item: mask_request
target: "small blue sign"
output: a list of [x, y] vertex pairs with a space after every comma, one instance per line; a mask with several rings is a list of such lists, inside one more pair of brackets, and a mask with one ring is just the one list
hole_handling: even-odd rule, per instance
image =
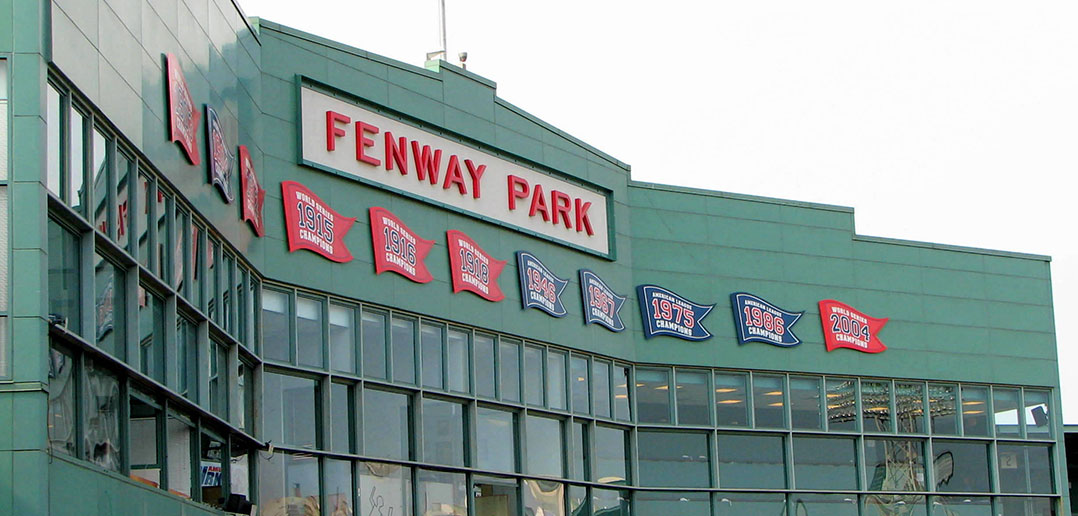
[[536, 256], [524, 251], [518, 251], [517, 253], [522, 305], [525, 309], [530, 308], [537, 308], [555, 317], [564, 317], [567, 312], [560, 298], [569, 281], [555, 276]]
[[702, 324], [703, 318], [707, 316], [715, 305], [703, 305], [692, 302], [666, 289], [653, 285], [642, 285], [637, 287], [645, 337], [649, 338], [659, 335], [667, 335], [693, 341], [706, 340], [712, 336]]
[[620, 310], [626, 301], [628, 297], [618, 295], [600, 279], [598, 275], [589, 270], [580, 269], [580, 283], [586, 324], [598, 323], [614, 332], [622, 332], [626, 327], [620, 317]]
[[754, 295], [742, 292], [731, 294], [731, 301], [740, 344], [756, 341], [783, 347], [792, 347], [797, 345], [801, 342], [792, 331], [792, 327], [805, 312], [790, 312], [782, 309]]

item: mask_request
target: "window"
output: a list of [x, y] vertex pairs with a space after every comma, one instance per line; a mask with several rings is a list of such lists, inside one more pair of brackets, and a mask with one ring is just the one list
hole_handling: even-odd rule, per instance
[[296, 296], [296, 318], [297, 352], [299, 364], [317, 368], [323, 368], [323, 304], [321, 300], [313, 299], [302, 296]]
[[383, 379], [387, 378], [386, 337], [386, 317], [384, 313], [371, 311], [364, 309], [361, 316], [362, 346], [362, 364], [364, 376]]
[[590, 469], [591, 461], [588, 460], [591, 455], [589, 448], [590, 441], [588, 438], [588, 423], [583, 421], [575, 422], [570, 425], [571, 433], [571, 449], [569, 455], [571, 470], [571, 477], [578, 480], [590, 480], [593, 478]]
[[865, 439], [865, 464], [868, 471], [868, 491], [921, 491], [925, 489], [924, 453], [922, 440], [904, 439]]
[[63, 326], [75, 333], [81, 333], [81, 264], [80, 242], [78, 237], [51, 219], [48, 220], [48, 260], [49, 314], [50, 320]]
[[1051, 469], [1052, 465], [1049, 446], [1038, 446], [997, 443], [997, 449], [998, 455], [997, 459], [1000, 491], [1006, 493], [1028, 493], [1045, 494], [1052, 493], [1053, 486]]
[[411, 460], [410, 448], [411, 423], [410, 410], [410, 399], [408, 395], [373, 389], [365, 389], [363, 393], [363, 441], [365, 454], [380, 457], [403, 460]]
[[1018, 418], [1019, 393], [1019, 389], [1001, 388], [996, 387], [992, 389], [995, 426], [997, 436], [1010, 436], [1012, 437], [1020, 435], [1020, 422]]
[[786, 488], [783, 437], [763, 434], [719, 434], [718, 435], [719, 488]]
[[163, 460], [159, 453], [158, 435], [163, 422], [162, 413], [156, 405], [146, 401], [147, 397], [142, 393], [130, 396], [130, 446], [131, 478], [138, 481], [154, 487], [161, 487], [161, 475]]
[[864, 507], [863, 516], [889, 516], [895, 514], [900, 514], [912, 516], [926, 516], [925, 496], [906, 495], [874, 494], [862, 498]]
[[263, 402], [265, 433], [265, 440], [311, 449], [317, 447], [317, 426], [320, 395], [317, 381], [309, 379], [267, 372], [264, 376], [264, 398]]
[[416, 384], [415, 367], [415, 342], [416, 338], [415, 331], [416, 321], [412, 319], [393, 317], [392, 322], [392, 358], [393, 380], [409, 384]]
[[671, 507], [676, 507], [676, 515], [681, 516], [710, 516], [710, 499], [708, 493], [696, 492], [678, 492], [674, 491], [658, 492], [641, 491], [636, 494], [634, 514], [640, 516], [667, 516], [671, 514]]
[[932, 447], [934, 456], [933, 465], [936, 469], [935, 474], [935, 491], [964, 493], [973, 492], [990, 492], [988, 450], [987, 443], [972, 441], [955, 441], [933, 440]]
[[900, 382], [895, 384], [896, 412], [896, 417], [899, 433], [925, 433], [924, 424], [924, 383], [904, 383]]
[[475, 378], [476, 392], [477, 396], [493, 399], [495, 396], [496, 373], [495, 364], [496, 349], [494, 337], [476, 332], [474, 339], [474, 350]]
[[[367, 508], [362, 514], [369, 514], [375, 506], [387, 516], [410, 516], [412, 512], [412, 477], [411, 468], [398, 465], [374, 462], [359, 462], [357, 468], [359, 480], [359, 508]], [[357, 511], [357, 515], [362, 512]]]
[[474, 478], [475, 516], [504, 516], [517, 514], [518, 489], [517, 480], [504, 478], [477, 475]]
[[192, 451], [193, 428], [189, 423], [178, 416], [170, 413], [167, 419], [166, 427], [167, 437], [167, 455], [168, 459], [167, 470], [168, 474], [167, 489], [171, 492], [186, 498], [191, 498], [194, 472], [192, 465], [193, 460]]
[[644, 486], [667, 487], [710, 487], [710, 467], [707, 434], [697, 433], [649, 431], [637, 431], [639, 462], [639, 483]]
[[457, 403], [428, 398], [424, 398], [422, 402], [423, 446], [423, 457], [426, 462], [455, 466], [465, 466], [464, 406]]
[[567, 409], [566, 386], [566, 365], [567, 355], [564, 353], [547, 349], [546, 372], [546, 391], [547, 401], [551, 409], [562, 410]]
[[565, 500], [565, 486], [558, 482], [546, 480], [536, 480], [524, 479], [523, 500], [526, 514], [530, 514], [550, 516], [565, 516], [564, 504]]
[[237, 388], [239, 392], [240, 403], [236, 408], [236, 420], [239, 424], [239, 428], [252, 435], [254, 431], [253, 419], [254, 417], [253, 405], [254, 407], [254, 390], [253, 367], [246, 362], [245, 360], [241, 359], [237, 368]]
[[786, 514], [786, 499], [784, 494], [778, 493], [741, 493], [724, 492], [715, 494], [715, 516], [733, 516], [754, 515], [781, 516]]
[[84, 215], [84, 210], [86, 203], [85, 169], [87, 156], [86, 147], [87, 131], [90, 124], [88, 116], [84, 114], [70, 102], [68, 102], [68, 132], [66, 136], [67, 142], [67, 168], [65, 194], [64, 199], [72, 209]]
[[116, 178], [114, 182], [115, 193], [116, 218], [115, 239], [117, 244], [122, 248], [130, 251], [130, 203], [129, 198], [131, 190], [129, 182], [135, 169], [134, 159], [124, 152], [117, 152]]
[[172, 283], [173, 288], [179, 293], [186, 296], [185, 269], [184, 265], [187, 261], [183, 258], [186, 256], [184, 241], [185, 237], [188, 233], [187, 222], [188, 224], [188, 216], [182, 208], [175, 208], [174, 224], [172, 234], [174, 242], [172, 252], [173, 260]]
[[755, 424], [756, 428], [785, 428], [784, 390], [784, 376], [754, 374], [752, 378], [753, 386], [753, 392]]
[[847, 438], [832, 438], [801, 436], [795, 436], [793, 440], [793, 457], [795, 484], [798, 489], [856, 490], [858, 486], [857, 464], [855, 451], [856, 440]]
[[262, 293], [262, 351], [265, 359], [289, 363], [290, 359], [289, 341], [290, 343], [289, 300], [288, 294], [279, 291], [264, 289]]
[[858, 516], [858, 503], [856, 495], [807, 494], [797, 493], [790, 496], [794, 514], [801, 514], [837, 516]]
[[347, 373], [352, 373], [356, 372], [355, 349], [354, 312], [353, 307], [331, 304], [329, 308], [329, 324], [330, 358], [331, 369]]
[[285, 455], [285, 477], [286, 497], [285, 514], [310, 514], [319, 514], [320, 508], [320, 487], [318, 458], [311, 455], [297, 454], [295, 455]]
[[[215, 239], [207, 238], [207, 244], [205, 248], [206, 255], [205, 259], [206, 267], [206, 272], [204, 285], [206, 306], [205, 310], [210, 319], [220, 324], [220, 304], [218, 295], [219, 273], [218, 261], [220, 256], [220, 245]], [[287, 351], [288, 347], [287, 343], [291, 333], [284, 333], [285, 343], [284, 349]], [[283, 358], [282, 362], [289, 359]], [[159, 194], [158, 198], [160, 201], [161, 197]]]
[[957, 394], [957, 386], [948, 384], [928, 384], [929, 408], [933, 434], [940, 435], [958, 435], [956, 402]]
[[61, 149], [62, 135], [62, 102], [61, 95], [53, 85], [49, 84], [47, 88], [46, 109], [47, 139], [48, 152], [46, 160], [47, 168], [47, 176], [46, 185], [49, 191], [55, 195], [62, 198], [62, 172], [61, 165], [64, 154]]
[[223, 419], [228, 420], [228, 403], [229, 393], [228, 376], [229, 366], [227, 346], [215, 340], [210, 340], [210, 349], [208, 377], [209, 410]]
[[887, 381], [868, 381], [862, 380], [861, 386], [862, 424], [865, 432], [891, 432], [891, 383]]
[[219, 502], [225, 495], [224, 487], [225, 447], [223, 441], [219, 438], [203, 432], [201, 436], [199, 471], [200, 500], [215, 507], [220, 507]]
[[513, 413], [480, 406], [477, 410], [477, 418], [476, 427], [478, 446], [477, 467], [484, 470], [516, 472], [516, 437], [515, 422], [516, 418]]
[[621, 421], [631, 421], [631, 417], [630, 408], [631, 404], [629, 395], [630, 373], [629, 367], [622, 365], [615, 365], [613, 370], [614, 376], [613, 382], [614, 386], [614, 415], [616, 420]]
[[708, 395], [708, 373], [683, 370], [678, 369], [676, 373], [677, 386], [675, 392], [677, 403], [678, 423], [682, 425], [711, 425], [710, 406]]
[[1034, 439], [1048, 439], [1051, 435], [1051, 430], [1049, 406], [1049, 396], [1047, 391], [1031, 390], [1028, 389], [1024, 391], [1024, 402], [1025, 408], [1024, 412], [1025, 426], [1027, 438]]
[[525, 418], [525, 428], [527, 459], [526, 464], [527, 468], [526, 473], [533, 475], [564, 476], [563, 458], [563, 435], [562, 424], [559, 420], [530, 415]]
[[446, 364], [450, 391], [460, 393], [470, 393], [469, 340], [470, 334], [466, 330], [450, 328], [447, 335], [447, 343], [448, 355]]
[[[987, 497], [943, 496], [933, 497], [932, 504], [934, 508], [933, 516], [939, 514], [961, 516], [993, 516], [991, 499]], [[1023, 514], [1020, 511], [1016, 514]]]
[[457, 516], [468, 516], [468, 493], [466, 479], [464, 473], [451, 473], [421, 469], [417, 473], [417, 491], [418, 513], [422, 515]]
[[139, 370], [143, 373], [161, 383], [165, 382], [164, 373], [165, 346], [164, 305], [164, 300], [156, 294], [140, 286], [138, 295], [139, 303], [139, 322], [140, 332], [139, 359]]
[[[166, 192], [159, 182], [157, 190], [155, 214], [156, 220], [156, 261], [154, 265], [153, 272], [166, 283], [172, 284], [169, 279], [169, 267], [173, 242], [170, 229], [170, 212], [174, 205], [172, 195]], [[211, 309], [211, 317], [217, 322], [216, 313]]]
[[109, 207], [110, 164], [108, 147], [110, 146], [100, 128], [94, 127], [91, 132], [91, 165], [90, 170], [92, 174], [93, 190], [93, 204], [91, 208], [94, 227], [107, 236], [112, 236], [112, 223], [109, 219], [111, 215]]
[[732, 374], [716, 373], [714, 378], [717, 422], [720, 426], [749, 426], [749, 419], [746, 384], [747, 376], [743, 374]]
[[47, 421], [49, 445], [51, 450], [73, 456], [77, 454], [77, 434], [76, 403], [77, 377], [75, 373], [75, 359], [71, 354], [52, 346], [49, 352], [49, 375], [48, 414]]
[[191, 235], [188, 258], [191, 275], [191, 283], [188, 289], [188, 298], [193, 305], [202, 309], [202, 295], [204, 275], [202, 271], [204, 256], [203, 250], [204, 244], [203, 240], [205, 231], [200, 225], [191, 224]]
[[519, 369], [520, 357], [520, 342], [512, 339], [500, 339], [498, 363], [499, 373], [499, 393], [502, 400], [516, 402], [520, 402], [520, 373]]
[[963, 432], [967, 436], [990, 436], [987, 401], [988, 397], [988, 387], [964, 385], [961, 387]]
[[137, 193], [140, 213], [136, 214], [138, 227], [138, 261], [144, 267], [149, 268], [152, 261], [151, 254], [155, 253], [154, 242], [156, 238], [153, 228], [153, 211], [155, 207], [152, 201], [156, 189], [151, 176], [141, 171], [138, 175], [138, 186]]
[[596, 476], [599, 483], [624, 485], [628, 483], [628, 447], [627, 432], [623, 429], [596, 425], [594, 439]]
[[325, 459], [324, 467], [325, 473], [325, 504], [331, 515], [352, 515], [353, 497], [352, 466], [351, 461], [329, 459]]
[[857, 379], [832, 379], [828, 378], [826, 382], [827, 426], [828, 431], [856, 431], [858, 427], [858, 416], [856, 395], [857, 391]]
[[629, 516], [631, 506], [629, 492], [625, 491], [601, 489], [593, 489], [591, 503], [593, 516]]
[[178, 316], [177, 321], [176, 352], [174, 358], [173, 365], [176, 371], [176, 391], [187, 398], [193, 400], [198, 400], [197, 387], [198, 383], [197, 374], [198, 333], [196, 325], [184, 316]]
[[591, 413], [590, 400], [589, 373], [588, 358], [576, 355], [570, 356], [570, 372], [571, 400], [573, 412], [577, 414], [587, 414]]
[[422, 382], [424, 387], [439, 389], [444, 388], [443, 344], [445, 329], [442, 325], [424, 323], [421, 328], [421, 349], [422, 371]]
[[610, 363], [603, 361], [593, 360], [591, 369], [592, 391], [592, 402], [595, 416], [600, 417], [607, 418], [611, 417], [610, 367]]
[[332, 383], [330, 391], [330, 442], [330, 450], [339, 453], [350, 453], [352, 449], [351, 443], [353, 410], [352, 392], [348, 384]]
[[543, 348], [530, 345], [526, 345], [524, 349], [524, 380], [525, 400], [527, 404], [540, 407], [544, 406], [544, 371]]
[[126, 311], [125, 307], [126, 293], [126, 271], [95, 252], [94, 259], [95, 279], [94, 283], [95, 295], [95, 336], [99, 347], [106, 352], [120, 360], [126, 360]]
[[669, 374], [668, 370], [638, 368], [636, 372], [636, 388], [637, 416], [640, 423], [671, 423], [670, 411]]
[[802, 429], [817, 430], [822, 429], [821, 408], [821, 379], [814, 377], [790, 377], [791, 424], [794, 429]]

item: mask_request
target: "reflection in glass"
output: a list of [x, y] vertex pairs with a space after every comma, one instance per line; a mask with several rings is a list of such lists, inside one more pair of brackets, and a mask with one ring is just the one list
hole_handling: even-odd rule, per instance
[[478, 406], [476, 428], [477, 434], [478, 468], [486, 470], [516, 472], [516, 446], [515, 417], [514, 413]]
[[349, 373], [355, 373], [355, 348], [354, 311], [352, 307], [331, 304], [329, 308], [329, 325], [330, 359], [331, 366], [333, 370]]
[[139, 350], [139, 370], [154, 379], [161, 383], [165, 382], [164, 360], [165, 350], [164, 311], [164, 301], [158, 296], [144, 289], [140, 286], [138, 290], [140, 339]]
[[128, 184], [133, 162], [126, 154], [120, 152], [116, 154], [117, 160], [115, 187], [116, 195], [116, 242], [122, 248], [128, 251], [130, 230], [129, 195], [130, 189]]
[[520, 357], [520, 341], [509, 339], [500, 339], [499, 344], [499, 393], [502, 400], [517, 402], [521, 400], [520, 391], [520, 373], [519, 369]]
[[296, 300], [296, 322], [298, 359], [300, 364], [319, 368], [323, 367], [323, 352], [322, 301], [298, 296]]
[[262, 291], [262, 353], [268, 359], [284, 362], [290, 362], [289, 339], [288, 294], [267, 289]]
[[525, 513], [527, 515], [560, 516], [564, 516], [565, 496], [564, 484], [547, 480], [531, 480], [525, 479], [523, 483], [523, 498]]
[[677, 402], [678, 424], [683, 425], [710, 425], [710, 405], [708, 397], [708, 373], [678, 369], [676, 376], [676, 387], [675, 394]]
[[58, 322], [74, 333], [81, 333], [81, 288], [80, 262], [81, 258], [79, 239], [75, 234], [65, 229], [50, 218], [48, 222], [48, 284], [49, 314], [50, 320]]
[[[319, 514], [320, 508], [318, 458], [310, 455], [298, 454], [285, 456], [285, 484], [286, 488], [283, 511], [276, 514]], [[275, 514], [273, 510], [268, 510], [266, 514]]]
[[138, 173], [138, 190], [136, 194], [138, 198], [140, 214], [136, 214], [138, 227], [138, 252], [140, 265], [148, 268], [150, 263], [151, 241], [153, 234], [152, 215], [151, 190], [153, 186], [149, 177], [144, 173]]
[[628, 367], [620, 365], [615, 365], [613, 371], [614, 376], [613, 380], [614, 388], [614, 418], [620, 421], [631, 421], [630, 407], [629, 388], [630, 371]]
[[790, 391], [791, 419], [792, 427], [796, 429], [822, 429], [820, 393], [821, 389], [821, 379], [817, 377], [790, 377]]
[[592, 363], [592, 398], [595, 416], [607, 418], [611, 416], [610, 370], [610, 363], [602, 361], [594, 360]]
[[93, 209], [94, 226], [103, 233], [111, 237], [113, 234], [108, 219], [108, 201], [109, 183], [108, 179], [109, 171], [107, 165], [108, 150], [106, 144], [106, 138], [98, 127], [94, 127], [91, 132], [92, 144], [92, 161], [90, 169], [92, 176], [94, 195]]
[[373, 389], [363, 389], [363, 442], [365, 454], [380, 457], [403, 460], [410, 460], [410, 399], [408, 395]]
[[419, 469], [417, 473], [417, 502], [419, 514], [426, 516], [468, 516], [468, 497], [466, 478], [463, 473], [452, 473]]
[[277, 374], [267, 372], [264, 376], [264, 391], [263, 414], [265, 425], [265, 438], [270, 441], [311, 449], [316, 447], [317, 406], [319, 398], [319, 390], [316, 380]]
[[527, 404], [540, 407], [544, 405], [543, 349], [535, 346], [527, 345], [524, 351], [524, 381], [525, 399]]
[[720, 434], [718, 436], [719, 486], [723, 488], [774, 488], [781, 489], [786, 487], [784, 460], [784, 445], [782, 436], [761, 434], [756, 435], [744, 434]]
[[61, 97], [59, 93], [50, 83], [47, 88], [47, 108], [46, 113], [47, 135], [47, 146], [48, 150], [46, 159], [47, 169], [46, 187], [55, 195], [61, 197]]
[[184, 238], [187, 234], [187, 229], [188, 216], [183, 210], [177, 207], [175, 210], [174, 225], [172, 231], [173, 244], [172, 255], [174, 257], [172, 271], [172, 285], [175, 290], [183, 296], [185, 293], [184, 283], [185, 281], [185, 274], [184, 270], [187, 256], [184, 245]]
[[353, 416], [351, 394], [349, 386], [344, 384], [332, 383], [330, 394], [331, 409], [330, 414], [331, 431], [330, 447], [331, 451], [342, 453], [351, 453], [350, 437], [352, 433], [351, 428], [351, 421]]
[[748, 377], [743, 374], [732, 374], [716, 373], [714, 377], [715, 385], [715, 394], [717, 418], [717, 423], [721, 426], [749, 426], [746, 383]]
[[85, 169], [85, 129], [87, 125], [87, 117], [69, 103], [69, 117], [67, 138], [68, 146], [68, 166], [66, 194], [66, 201], [75, 211], [82, 212], [85, 205], [85, 187], [84, 183]]
[[477, 396], [491, 398], [495, 398], [495, 342], [494, 337], [485, 334], [475, 333], [474, 340], [475, 384]]
[[517, 502], [518, 494], [517, 480], [513, 479], [484, 476], [475, 476], [474, 481], [474, 490], [475, 516], [514, 516], [518, 514]]
[[228, 419], [228, 348], [214, 339], [210, 340], [208, 386], [209, 409], [223, 419]]
[[592, 494], [591, 503], [593, 516], [630, 516], [630, 497], [628, 491], [624, 491], [600, 489], [593, 489]]
[[865, 461], [868, 472], [868, 491], [924, 491], [925, 479], [923, 441], [919, 440], [893, 439], [865, 439]]
[[987, 443], [972, 441], [952, 441], [934, 440], [932, 444], [934, 456], [932, 463], [936, 484], [935, 491], [968, 493], [969, 492], [990, 492], [989, 478], [988, 447]]
[[660, 487], [710, 487], [710, 471], [707, 434], [698, 433], [650, 431], [638, 431], [637, 437], [638, 443], [640, 485]]
[[1045, 446], [1013, 445], [997, 443], [999, 478], [999, 488], [1001, 492], [1010, 493], [1052, 493], [1052, 486], [1051, 463], [1049, 447]]
[[563, 410], [567, 408], [566, 399], [566, 361], [567, 357], [565, 353], [548, 350], [547, 355], [546, 380], [547, 401], [551, 409]]
[[933, 509], [932, 516], [993, 516], [991, 501], [989, 497], [942, 496], [941, 496], [933, 497], [931, 504]]
[[469, 370], [469, 333], [465, 330], [450, 328], [448, 332], [447, 345], [448, 352], [447, 363], [447, 369], [449, 385], [449, 389], [454, 392], [465, 393], [470, 393]]
[[443, 353], [442, 346], [445, 328], [439, 325], [423, 324], [420, 331], [421, 347], [422, 382], [424, 387], [443, 389]]
[[1033, 439], [1050, 437], [1050, 421], [1048, 403], [1049, 399], [1047, 391], [1032, 390], [1028, 389], [1024, 391], [1025, 418], [1025, 426], [1027, 438]]
[[125, 305], [126, 295], [125, 283], [126, 276], [125, 271], [95, 252], [94, 258], [95, 262], [95, 334], [98, 346], [107, 353], [121, 360], [126, 360], [126, 331]]
[[404, 318], [393, 317], [391, 327], [392, 359], [393, 380], [405, 383], [412, 384], [416, 383], [415, 368], [415, 320]]
[[582, 486], [569, 485], [567, 495], [569, 507], [569, 516], [590, 516], [590, 511], [588, 504], [587, 489]]
[[1055, 500], [1048, 498], [1018, 497], [998, 498], [998, 500], [1001, 516], [1054, 516], [1057, 514], [1055, 510]]
[[597, 481], [601, 483], [612, 484], [627, 484], [628, 473], [627, 456], [627, 432], [621, 429], [597, 425], [595, 429], [595, 440], [594, 444]]
[[637, 368], [636, 373], [636, 394], [638, 417], [639, 423], [671, 423], [670, 411], [669, 372], [663, 369], [655, 369]]
[[818, 515], [835, 516], [858, 516], [858, 504], [856, 495], [842, 494], [834, 495], [793, 493], [790, 495], [793, 515], [809, 515], [814, 516]]
[[527, 454], [526, 463], [527, 468], [526, 472], [532, 475], [544, 475], [560, 477], [564, 475], [563, 459], [563, 433], [561, 421], [553, 419], [529, 415], [525, 419], [525, 429]]
[[1018, 436], [1020, 433], [1020, 428], [1018, 416], [1018, 409], [1019, 389], [993, 387], [993, 404], [995, 427], [997, 436]]
[[896, 418], [899, 433], [924, 433], [924, 394], [925, 388], [923, 383], [909, 383], [897, 382], [895, 386]]
[[932, 433], [936, 435], [956, 435], [958, 430], [957, 425], [957, 386], [949, 384], [928, 384], [929, 410], [932, 429]]
[[927, 516], [926, 497], [918, 495], [895, 495], [875, 494], [864, 497], [864, 511], [861, 516]]
[[864, 432], [891, 432], [890, 422], [891, 418], [891, 383], [886, 381], [868, 381], [862, 380], [861, 385], [862, 423]]
[[799, 436], [795, 436], [793, 443], [793, 458], [796, 488], [801, 489], [821, 489], [856, 490], [858, 485], [855, 446], [856, 441], [852, 439]]
[[356, 516], [378, 515], [379, 511], [386, 516], [410, 516], [412, 512], [412, 477], [410, 468], [398, 465], [374, 462], [359, 462], [357, 467], [358, 477], [358, 498]]
[[67, 353], [56, 348], [49, 348], [49, 371], [48, 412], [47, 422], [49, 446], [54, 451], [58, 451], [72, 456], [76, 455], [76, 414], [75, 401], [77, 387], [75, 383], [77, 378], [74, 373], [75, 363], [74, 357]]
[[579, 414], [590, 414], [589, 374], [588, 361], [585, 357], [574, 355], [570, 357], [570, 381], [573, 412]]
[[785, 495], [781, 493], [743, 493], [721, 492], [715, 494], [714, 500], [715, 516], [784, 516], [786, 512], [786, 502]]
[[352, 497], [353, 489], [351, 461], [327, 459], [325, 461], [325, 503], [328, 513], [333, 516], [349, 516], [353, 515], [352, 506]]
[[710, 498], [707, 492], [675, 492], [671, 491], [661, 492], [638, 491], [634, 497], [635, 501], [634, 515], [641, 516], [669, 516], [673, 514], [680, 516], [710, 516]]
[[853, 379], [826, 379], [827, 426], [829, 431], [856, 431], [858, 427], [858, 420], [856, 402], [857, 381]]
[[199, 457], [200, 461], [199, 480], [201, 501], [216, 508], [220, 508], [218, 501], [222, 501], [223, 493], [223, 475], [224, 443], [203, 432], [200, 437], [201, 444]]
[[197, 352], [198, 348], [197, 339], [197, 328], [195, 324], [183, 316], [178, 316], [177, 321], [176, 351], [173, 363], [176, 368], [177, 376], [177, 392], [191, 400], [197, 400]]
[[85, 412], [82, 417], [84, 433], [83, 458], [109, 470], [119, 472], [122, 464], [122, 444], [120, 440], [120, 386], [118, 378], [107, 370], [97, 366], [93, 360], [86, 360], [84, 389], [85, 399]]
[[591, 457], [588, 448], [588, 441], [586, 437], [588, 434], [588, 424], [585, 422], [576, 422], [571, 425], [571, 442], [572, 448], [570, 452], [570, 464], [572, 468], [572, 478], [579, 480], [591, 480], [590, 463], [586, 461], [586, 457]]
[[365, 376], [383, 379], [387, 378], [386, 335], [386, 315], [382, 313], [363, 310], [361, 315], [362, 363], [362, 371]]
[[777, 375], [769, 375], [757, 374], [752, 376], [755, 424], [755, 428], [785, 428], [784, 390], [784, 377]]
[[990, 432], [988, 416], [988, 387], [963, 385], [961, 389], [962, 407], [963, 434], [967, 436], [989, 436]]

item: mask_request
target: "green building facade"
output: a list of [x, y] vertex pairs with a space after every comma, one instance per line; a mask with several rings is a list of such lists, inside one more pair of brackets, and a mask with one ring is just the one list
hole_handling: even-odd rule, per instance
[[[188, 515], [254, 511], [263, 515], [390, 516], [1057, 515], [1069, 507], [1048, 257], [856, 235], [853, 209], [631, 181], [628, 166], [497, 97], [494, 82], [438, 60], [421, 69], [260, 19], [248, 19], [230, 0], [0, 0], [0, 515]], [[746, 306], [734, 293], [756, 296]]]

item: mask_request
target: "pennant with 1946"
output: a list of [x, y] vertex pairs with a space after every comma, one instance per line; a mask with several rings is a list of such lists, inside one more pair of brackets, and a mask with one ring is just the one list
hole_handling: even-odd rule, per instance
[[782, 347], [792, 347], [797, 345], [801, 342], [793, 332], [792, 327], [801, 317], [805, 312], [790, 312], [782, 309], [752, 294], [742, 292], [731, 294], [731, 305], [733, 309], [740, 345], [749, 342], [763, 342]]
[[531, 253], [524, 251], [517, 251], [517, 258], [523, 308], [537, 308], [555, 317], [562, 317], [566, 315], [567, 311], [561, 300], [561, 295], [570, 281], [558, 277], [537, 258]]
[[705, 305], [694, 303], [669, 290], [653, 285], [642, 285], [637, 287], [645, 337], [649, 338], [659, 335], [667, 335], [691, 341], [706, 340], [712, 336], [702, 324], [702, 319], [708, 315], [715, 305]]

